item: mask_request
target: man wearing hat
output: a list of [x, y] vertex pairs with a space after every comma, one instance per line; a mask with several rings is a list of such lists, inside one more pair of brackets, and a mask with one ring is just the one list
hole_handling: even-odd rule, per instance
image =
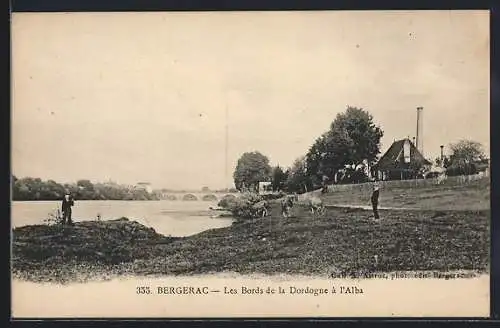
[[372, 207], [373, 207], [374, 218], [375, 220], [379, 220], [378, 208], [379, 192], [379, 184], [377, 180], [374, 180], [373, 186], [373, 190], [371, 198]]
[[74, 200], [69, 192], [66, 192], [62, 202], [62, 211], [63, 215], [62, 222], [64, 224], [69, 224], [69, 225], [73, 224], [71, 217], [72, 213], [72, 208], [71, 208], [74, 204]]

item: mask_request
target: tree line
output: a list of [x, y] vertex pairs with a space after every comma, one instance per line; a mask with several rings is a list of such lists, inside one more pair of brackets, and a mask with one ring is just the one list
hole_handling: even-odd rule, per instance
[[79, 180], [75, 183], [58, 183], [53, 180], [44, 181], [39, 178], [26, 177], [18, 179], [16, 176], [12, 176], [12, 200], [17, 201], [46, 200], [61, 200], [66, 192], [70, 192], [78, 200], [157, 200], [162, 198], [157, 192], [149, 193], [146, 190], [112, 183], [93, 183], [89, 180]]
[[[345, 111], [338, 114], [330, 125], [329, 129], [316, 138], [305, 154], [297, 158], [289, 168], [284, 168], [279, 166], [271, 167], [268, 158], [258, 151], [244, 153], [238, 161], [233, 176], [236, 189], [240, 191], [257, 191], [259, 182], [264, 181], [271, 182], [273, 191], [282, 191], [302, 193], [318, 188], [325, 184], [338, 183], [359, 183], [368, 181], [370, 170], [378, 160], [380, 153], [381, 139], [385, 133], [380, 126], [376, 125], [371, 114], [365, 109], [348, 106]], [[454, 144], [450, 144], [451, 155], [443, 158], [444, 163], [441, 163], [441, 157], [435, 160], [436, 164], [445, 167], [448, 175], [474, 174], [488, 163], [480, 143], [468, 140], [462, 140]]]

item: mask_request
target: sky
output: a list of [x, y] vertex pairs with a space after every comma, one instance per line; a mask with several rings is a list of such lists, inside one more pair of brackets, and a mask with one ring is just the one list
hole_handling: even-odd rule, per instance
[[[481, 142], [489, 153], [489, 13], [485, 11], [358, 11], [319, 11], [314, 12], [96, 13], [13, 13], [12, 21], [12, 173], [19, 177], [29, 176], [68, 182], [84, 179], [132, 184], [142, 181], [150, 182], [156, 188], [221, 188], [233, 186], [232, 175], [238, 159], [246, 151], [259, 151], [268, 157], [272, 165], [290, 166], [297, 157], [304, 155], [315, 139], [328, 129], [333, 119], [349, 105], [365, 108], [384, 131], [381, 150], [385, 151], [394, 140], [416, 136], [416, 107], [423, 106], [423, 147], [425, 157], [436, 158], [441, 146], [466, 138]], [[227, 163], [225, 154], [227, 125]]]

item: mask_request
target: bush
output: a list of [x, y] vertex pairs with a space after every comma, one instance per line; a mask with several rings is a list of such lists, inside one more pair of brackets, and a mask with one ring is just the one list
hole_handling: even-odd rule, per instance
[[229, 208], [230, 201], [231, 202], [233, 202], [236, 198], [236, 196], [232, 195], [226, 195], [219, 201], [218, 206], [224, 208]]
[[219, 202], [219, 206], [223, 207], [232, 212], [234, 217], [242, 219], [249, 219], [258, 217], [258, 210], [253, 206], [256, 204], [264, 200], [262, 196], [255, 193], [246, 193], [236, 198], [225, 197]]
[[464, 164], [454, 164], [450, 166], [446, 169], [446, 175], [449, 176], [470, 175], [479, 173], [476, 167], [473, 163], [466, 163]]

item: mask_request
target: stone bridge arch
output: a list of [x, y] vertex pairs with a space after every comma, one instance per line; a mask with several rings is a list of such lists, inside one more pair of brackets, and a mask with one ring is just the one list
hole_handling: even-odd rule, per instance
[[168, 195], [164, 195], [163, 198], [163, 199], [171, 201], [175, 201], [177, 200], [177, 196], [172, 194], [166, 194]]
[[186, 194], [182, 197], [183, 202], [184, 201], [197, 201], [198, 199], [199, 198], [195, 195], [190, 193]]
[[205, 194], [207, 195], [203, 195], [201, 199], [204, 201], [217, 201], [218, 199], [216, 195], [214, 194]]

